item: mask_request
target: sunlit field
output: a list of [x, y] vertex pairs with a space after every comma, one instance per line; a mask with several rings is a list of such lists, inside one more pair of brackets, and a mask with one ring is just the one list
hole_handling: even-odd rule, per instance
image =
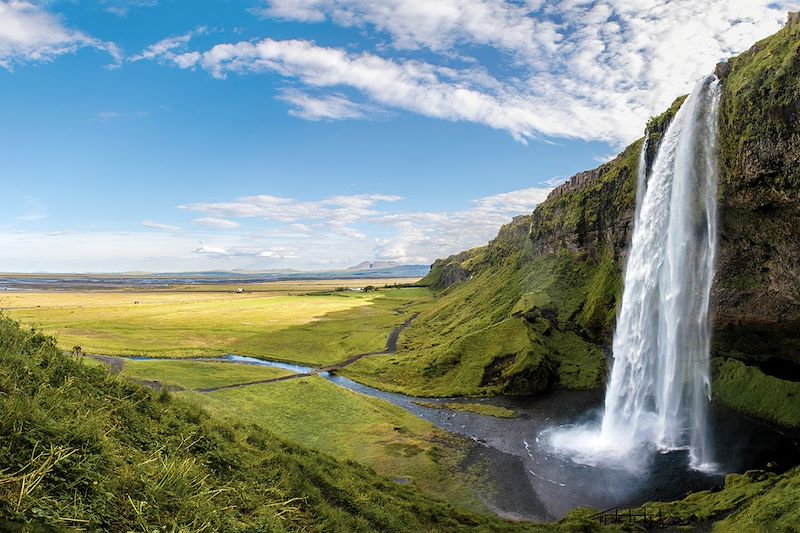
[[104, 292], [90, 291], [42, 292], [8, 292], [0, 296], [0, 306], [5, 314], [26, 324], [32, 324], [57, 337], [61, 348], [67, 350], [79, 345], [83, 352], [95, 354], [164, 357], [191, 357], [233, 354], [286, 360], [315, 365], [332, 364], [356, 354], [382, 350], [391, 329], [403, 323], [416, 306], [424, 305], [430, 298], [429, 291], [421, 288], [394, 288], [371, 292], [348, 290], [365, 283], [327, 281], [302, 283], [272, 283], [241, 287], [245, 293], [238, 294], [232, 286], [193, 287], [186, 289]]

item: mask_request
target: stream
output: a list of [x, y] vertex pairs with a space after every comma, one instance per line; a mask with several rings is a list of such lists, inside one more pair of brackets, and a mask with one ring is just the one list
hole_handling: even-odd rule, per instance
[[[547, 445], [547, 434], [555, 429], [586, 423], [602, 416], [603, 391], [578, 391], [556, 390], [542, 396], [521, 398], [501, 397], [482, 399], [447, 398], [419, 398], [383, 391], [361, 384], [342, 376], [295, 364], [230, 355], [202, 360], [273, 367], [299, 374], [314, 374], [346, 389], [392, 403], [446, 431], [471, 439], [475, 443], [461, 466], [483, 465], [492, 487], [476, 489], [484, 503], [499, 515], [507, 518], [546, 521], [558, 520], [573, 508], [583, 506], [600, 510], [615, 507], [633, 507], [648, 501], [681, 499], [689, 492], [714, 488], [723, 485], [725, 473], [767, 468], [770, 463], [774, 471], [784, 471], [795, 465], [800, 454], [800, 446], [792, 439], [763, 425], [721, 408], [712, 407], [710, 415], [712, 442], [715, 451], [719, 452], [717, 473], [705, 473], [691, 469], [688, 449], [664, 453], [653, 449], [645, 463], [625, 467], [577, 464]], [[457, 402], [490, 404], [512, 409], [517, 415], [507, 419], [466, 412], [419, 406], [420, 400], [432, 405]], [[132, 358], [139, 360], [155, 360], [151, 358]]]

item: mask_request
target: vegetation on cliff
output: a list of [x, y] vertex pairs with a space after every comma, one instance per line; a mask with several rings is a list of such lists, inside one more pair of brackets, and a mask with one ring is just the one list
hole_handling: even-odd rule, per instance
[[769, 355], [800, 360], [800, 248], [797, 244], [800, 240], [800, 25], [795, 19], [776, 34], [756, 44], [748, 51], [719, 66], [717, 70], [723, 81], [723, 95], [720, 112], [720, 221], [721, 230], [716, 281], [713, 294], [717, 318], [716, 331], [716, 350], [741, 359]]
[[[717, 490], [710, 490], [693, 493], [682, 500], [671, 502], [652, 502], [632, 511], [638, 514], [645, 510], [650, 517], [654, 517], [656, 526], [671, 531], [712, 531], [718, 533], [761, 532], [793, 532], [800, 521], [800, 469], [796, 468], [782, 475], [761, 471], [749, 471], [743, 474], [727, 475], [723, 486]], [[564, 527], [570, 526], [573, 531], [623, 531], [640, 530], [634, 526], [621, 527], [616, 525], [602, 528], [588, 519], [597, 511], [586, 509], [575, 509], [562, 522]]]

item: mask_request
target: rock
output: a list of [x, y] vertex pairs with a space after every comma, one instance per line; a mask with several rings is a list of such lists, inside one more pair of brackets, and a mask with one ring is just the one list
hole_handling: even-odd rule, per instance
[[722, 61], [717, 64], [715, 70], [715, 74], [720, 80], [724, 80], [727, 76], [730, 70], [730, 64], [726, 61]]

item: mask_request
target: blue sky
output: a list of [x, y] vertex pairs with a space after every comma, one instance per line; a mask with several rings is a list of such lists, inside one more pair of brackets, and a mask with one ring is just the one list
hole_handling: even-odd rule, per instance
[[686, 92], [719, 61], [777, 30], [794, 2], [613, 0], [548, 2], [535, 0], [385, 0], [182, 1], [176, 0], [41, 1], [0, 0], [0, 147], [0, 247], [0, 271], [87, 271], [338, 268], [373, 258], [420, 264], [485, 242], [514, 215], [530, 212], [552, 187], [573, 173], [597, 166], [641, 133], [646, 119]]

